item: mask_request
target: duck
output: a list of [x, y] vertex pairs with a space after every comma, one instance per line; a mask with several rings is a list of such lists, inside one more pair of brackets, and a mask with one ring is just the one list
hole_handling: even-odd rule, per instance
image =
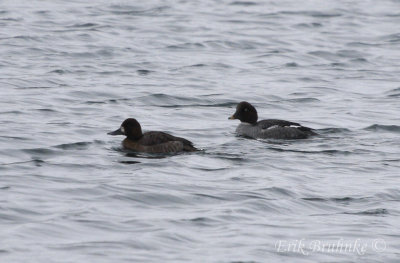
[[174, 136], [164, 132], [158, 131], [151, 131], [142, 133], [141, 125], [136, 119], [132, 118], [128, 118], [122, 122], [121, 126], [116, 130], [107, 134], [110, 135], [125, 135], [126, 137], [122, 142], [123, 147], [128, 150], [132, 150], [137, 152], [152, 153], [166, 153], [189, 152], [193, 152], [199, 150], [195, 147], [194, 147], [192, 142], [186, 139], [179, 137]]
[[227, 118], [233, 120], [237, 119], [241, 121], [239, 125], [236, 130], [237, 135], [250, 138], [257, 139], [305, 139], [313, 135], [316, 135], [312, 128], [307, 127], [303, 126], [298, 123], [284, 120], [274, 119], [270, 119], [262, 120], [258, 121], [258, 116], [257, 111], [253, 105], [246, 101], [242, 101], [237, 105], [235, 113], [231, 117]]

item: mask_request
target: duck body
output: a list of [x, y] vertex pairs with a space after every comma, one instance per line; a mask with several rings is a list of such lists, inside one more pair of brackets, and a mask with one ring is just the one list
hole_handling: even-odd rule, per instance
[[241, 136], [252, 138], [271, 139], [305, 139], [312, 135], [317, 134], [310, 128], [302, 126], [297, 123], [281, 120], [273, 119], [269, 119], [260, 121], [255, 124], [245, 123], [240, 123], [236, 129], [236, 133]]
[[247, 102], [242, 102], [238, 104], [235, 114], [228, 119], [239, 119], [241, 122], [236, 130], [237, 135], [246, 137], [250, 138], [273, 139], [305, 139], [312, 135], [317, 135], [311, 128], [300, 125], [299, 123], [276, 119], [269, 119], [265, 120], [257, 121], [258, 117], [257, 112], [251, 104]]
[[125, 119], [120, 128], [113, 132], [107, 133], [110, 135], [126, 135], [127, 137], [122, 142], [123, 147], [126, 149], [135, 151], [139, 152], [152, 153], [167, 153], [188, 152], [197, 151], [192, 142], [183, 138], [174, 136], [164, 132], [158, 131], [153, 131], [142, 133], [140, 124], [133, 118]]
[[180, 137], [176, 137], [166, 133], [162, 132], [155, 131], [151, 131], [143, 134], [141, 138], [137, 140], [133, 140], [129, 138], [125, 138], [122, 143], [123, 147], [127, 149], [132, 150], [139, 152], [154, 153], [172, 153], [185, 151], [188, 152], [195, 151], [197, 150], [190, 141]]

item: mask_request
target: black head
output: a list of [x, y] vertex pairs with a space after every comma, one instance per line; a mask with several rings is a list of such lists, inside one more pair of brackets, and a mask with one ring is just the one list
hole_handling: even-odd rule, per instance
[[254, 124], [257, 122], [258, 116], [256, 109], [249, 103], [244, 101], [238, 104], [236, 108], [236, 112], [228, 119], [238, 119], [242, 122], [251, 123], [249, 124]]
[[132, 118], [128, 118], [122, 123], [120, 128], [112, 132], [107, 133], [110, 135], [124, 135], [131, 139], [135, 140], [139, 139], [143, 136], [140, 124], [139, 123], [136, 119]]

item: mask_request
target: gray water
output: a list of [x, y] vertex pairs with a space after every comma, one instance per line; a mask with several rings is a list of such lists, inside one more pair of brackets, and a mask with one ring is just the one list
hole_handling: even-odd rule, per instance
[[[400, 178], [400, 4], [399, 0], [365, 1], [237, 1], [231, 0], [209, 1], [0, 1], [0, 262], [378, 262], [398, 262], [400, 255]], [[316, 129], [320, 135], [310, 139], [294, 141], [251, 140], [234, 136], [237, 122], [228, 120], [238, 102], [244, 100], [254, 103], [261, 118], [278, 118], [297, 122]], [[164, 156], [128, 153], [121, 148], [122, 137], [106, 136], [128, 117], [137, 118], [145, 131], [160, 130], [190, 139], [202, 152]]]

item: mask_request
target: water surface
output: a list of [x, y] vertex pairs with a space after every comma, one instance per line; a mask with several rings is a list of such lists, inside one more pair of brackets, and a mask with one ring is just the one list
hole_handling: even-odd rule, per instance
[[[125, 1], [78, 1], [3, 1], [0, 5], [0, 190], [0, 257], [2, 262], [357, 262], [397, 262], [399, 257], [400, 172], [400, 32], [400, 2], [395, 0], [373, 1], [240, 1], [147, 1], [140, 3]], [[316, 129], [321, 136], [299, 141], [262, 141], [235, 137], [234, 130], [238, 123], [227, 119], [243, 99], [255, 104], [261, 118], [279, 118], [298, 122]], [[106, 136], [128, 117], [137, 117], [145, 131], [162, 130], [189, 139], [205, 151], [169, 156], [153, 156], [123, 152], [120, 146], [122, 138]], [[342, 252], [310, 249], [315, 242], [336, 243], [340, 241], [353, 244], [360, 241], [367, 249]], [[303, 239], [307, 254], [286, 245]]]

